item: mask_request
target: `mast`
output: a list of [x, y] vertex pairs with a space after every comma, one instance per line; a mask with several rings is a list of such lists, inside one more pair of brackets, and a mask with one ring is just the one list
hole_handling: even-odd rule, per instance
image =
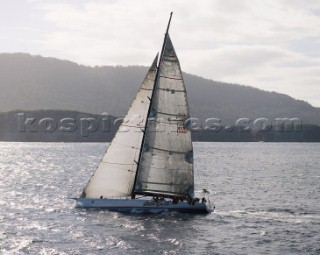
[[[167, 27], [164, 40], [162, 47], [160, 58], [159, 62], [160, 64], [163, 56], [164, 50], [164, 49], [167, 38], [170, 25], [173, 13], [172, 11], [170, 14], [170, 16]], [[158, 71], [157, 73], [156, 80], [158, 76]]]
[[[156, 72], [156, 76], [154, 82], [153, 90], [151, 96], [151, 98], [149, 98], [150, 102], [147, 117], [148, 118], [149, 118], [150, 113], [152, 105], [152, 100], [153, 102], [155, 88], [158, 80], [159, 74], [160, 64], [162, 60], [164, 52], [166, 42], [168, 35], [168, 33], [170, 26], [173, 13], [172, 11], [170, 14], [170, 16], [166, 30], [162, 47], [160, 55], [160, 58], [158, 66]], [[144, 134], [140, 148], [140, 150], [138, 162], [135, 163], [138, 165], [139, 168], [139, 164], [141, 159], [143, 148], [143, 147], [145, 140], [145, 133], [144, 133]], [[138, 171], [136, 171], [134, 182], [131, 194], [133, 198], [134, 196], [135, 185], [137, 180]], [[148, 120], [147, 118], [144, 131], [145, 132], [146, 132], [148, 124]]]

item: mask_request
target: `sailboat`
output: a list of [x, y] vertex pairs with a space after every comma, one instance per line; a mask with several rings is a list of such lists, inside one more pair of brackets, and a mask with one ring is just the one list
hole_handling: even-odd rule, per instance
[[171, 12], [165, 35], [160, 57], [156, 56], [123, 121], [102, 160], [83, 191], [82, 195], [76, 199], [76, 208], [87, 208], [106, 209], [114, 211], [151, 213], [168, 212], [207, 213], [214, 209], [209, 202], [209, 198], [204, 188], [201, 197], [195, 198], [194, 191], [193, 151], [191, 136], [190, 124], [187, 120], [190, 116], [188, 107], [187, 96], [179, 61], [168, 33], [172, 16]]

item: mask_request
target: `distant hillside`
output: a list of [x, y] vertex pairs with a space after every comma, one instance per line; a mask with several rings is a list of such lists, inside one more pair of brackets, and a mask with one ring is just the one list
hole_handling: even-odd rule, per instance
[[91, 114], [72, 111], [43, 110], [39, 111], [18, 111], [14, 112], [0, 113], [0, 141], [34, 142], [108, 142], [112, 140], [122, 120], [118, 121], [114, 116], [98, 115]]
[[[147, 67], [135, 66], [124, 67], [120, 66], [89, 67], [76, 64], [68, 61], [16, 53], [18, 54], [0, 54], [0, 112], [19, 110], [32, 110], [47, 109], [66, 110], [101, 114], [105, 112], [115, 116], [124, 116], [136, 93], [147, 71]], [[268, 92], [247, 86], [243, 86], [218, 82], [184, 73], [184, 77], [187, 89], [192, 116], [203, 119], [211, 117], [220, 118], [223, 124], [234, 125], [237, 119], [242, 118], [254, 119], [264, 117], [272, 121], [276, 118], [300, 118], [303, 124], [320, 124], [320, 110], [303, 101], [294, 99], [288, 96], [273, 92]]]
[[[114, 136], [122, 120], [111, 116], [90, 114], [72, 111], [42, 110], [40, 111], [18, 111], [14, 112], [0, 113], [0, 141], [21, 142], [110, 142]], [[213, 130], [196, 129], [192, 134], [194, 141], [236, 142], [255, 142], [259, 141], [270, 142], [320, 142], [320, 126], [309, 125], [291, 124], [286, 123], [272, 126], [265, 130], [246, 129], [242, 126], [233, 127], [231, 126]]]

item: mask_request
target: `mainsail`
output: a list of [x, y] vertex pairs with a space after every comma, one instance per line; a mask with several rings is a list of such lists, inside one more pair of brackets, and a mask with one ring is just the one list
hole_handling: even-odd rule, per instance
[[169, 35], [166, 33], [163, 50], [161, 55], [152, 99], [149, 114], [145, 137], [136, 178], [134, 193], [142, 194], [162, 195], [184, 197], [193, 195], [194, 189], [193, 164], [193, 153], [190, 129], [186, 125], [186, 121], [189, 117], [189, 113], [186, 92], [181, 70], [180, 65]]
[[144, 135], [150, 100], [154, 86], [156, 73], [156, 66], [158, 57], [157, 55], [143, 82], [129, 110], [110, 145], [105, 155], [84, 190], [82, 197], [95, 198], [103, 198], [130, 196], [133, 189], [141, 147]]

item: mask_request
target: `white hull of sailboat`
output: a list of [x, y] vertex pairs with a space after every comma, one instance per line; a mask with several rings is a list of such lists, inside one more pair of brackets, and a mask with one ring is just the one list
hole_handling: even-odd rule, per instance
[[79, 198], [76, 202], [76, 208], [95, 209], [103, 209], [113, 211], [125, 212], [138, 213], [151, 213], [174, 212], [191, 213], [202, 214], [209, 213], [214, 210], [204, 203], [200, 203], [190, 204], [186, 202], [180, 202], [173, 204], [172, 201], [160, 200], [158, 201], [142, 199], [99, 199]]

